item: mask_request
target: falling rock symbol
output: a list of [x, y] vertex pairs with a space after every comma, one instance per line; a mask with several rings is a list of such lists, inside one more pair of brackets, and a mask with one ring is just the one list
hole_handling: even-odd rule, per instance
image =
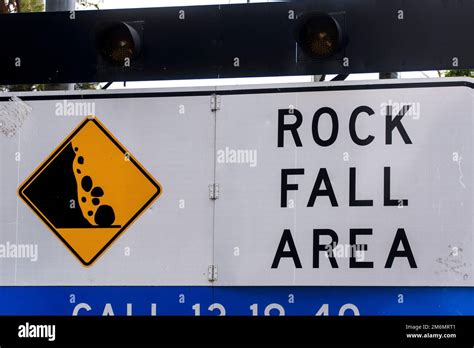
[[[77, 185], [78, 189], [78, 195], [82, 197], [80, 204], [84, 216], [93, 226], [106, 227], [112, 226], [115, 220], [115, 213], [113, 209], [110, 205], [100, 205], [101, 201], [98, 197], [103, 197], [105, 193], [101, 186], [94, 186], [94, 179], [85, 173], [90, 173], [94, 170], [85, 166], [87, 156], [82, 154], [80, 150], [84, 148], [78, 144], [79, 145], [74, 147], [77, 157], [77, 161], [73, 163], [73, 170], [77, 182], [81, 185]], [[84, 172], [84, 176], [80, 175]], [[74, 170], [77, 166], [78, 168], [74, 171]]]
[[[130, 153], [95, 117], [87, 117], [65, 139], [19, 187], [18, 194], [22, 199], [84, 266], [91, 266], [109, 247], [161, 194], [161, 186], [145, 168], [132, 156], [128, 156], [129, 161], [124, 161], [124, 155]], [[74, 205], [71, 201], [79, 203]]]

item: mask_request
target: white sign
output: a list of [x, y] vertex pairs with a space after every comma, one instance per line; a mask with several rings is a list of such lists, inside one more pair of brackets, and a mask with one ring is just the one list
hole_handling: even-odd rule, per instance
[[[348, 82], [210, 89], [71, 92], [60, 96], [49, 93], [26, 93], [18, 95], [33, 110], [13, 137], [0, 136], [0, 245], [9, 245], [0, 259], [0, 285], [184, 285], [243, 286], [266, 285], [336, 286], [341, 285], [447, 286], [473, 286], [473, 149], [473, 79], [433, 79], [406, 81]], [[84, 118], [85, 110], [93, 110], [97, 118], [163, 187], [161, 195], [91, 267], [86, 268], [77, 261], [37, 216], [16, 196], [18, 187]], [[20, 250], [23, 245], [36, 252], [15, 257], [12, 250]], [[211, 107], [213, 94], [221, 96], [218, 111]], [[9, 94], [0, 103], [7, 102]]]
[[258, 164], [252, 167], [244, 161], [217, 162], [216, 181], [220, 184], [221, 198], [216, 203], [215, 262], [220, 266], [219, 285], [415, 285], [442, 286], [473, 285], [473, 148], [473, 81], [427, 80], [408, 83], [390, 81], [362, 84], [317, 85], [313, 88], [282, 89], [277, 92], [254, 91], [222, 92], [220, 109], [217, 116], [217, 150], [231, 149], [253, 151]]

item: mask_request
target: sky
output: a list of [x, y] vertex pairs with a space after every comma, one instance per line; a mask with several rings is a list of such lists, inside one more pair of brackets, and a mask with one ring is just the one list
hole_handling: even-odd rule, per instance
[[[207, 86], [239, 85], [254, 84], [313, 82], [313, 76], [288, 76], [286, 77], [250, 78], [226, 79], [181, 80], [167, 81], [157, 81], [127, 82], [125, 87], [122, 82], [114, 82], [108, 89], [133, 88], [167, 88], [184, 87]], [[247, 3], [247, 0], [95, 0], [99, 5], [100, 9], [138, 8], [155, 7], [167, 7], [226, 4]], [[438, 77], [438, 71], [426, 71], [418, 72], [403, 72], [398, 75], [403, 79], [412, 78], [433, 78]], [[379, 75], [376, 73], [368, 74], [351, 74], [346, 80], [377, 80]], [[270, 0], [249, 0], [253, 3], [258, 2], [273, 2]], [[332, 79], [335, 75], [327, 75], [326, 80]]]

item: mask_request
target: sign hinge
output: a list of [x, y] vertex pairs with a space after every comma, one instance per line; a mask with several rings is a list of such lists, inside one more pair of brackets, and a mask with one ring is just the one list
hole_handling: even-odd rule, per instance
[[212, 282], [217, 281], [218, 277], [218, 267], [215, 265], [212, 265], [208, 266], [208, 281]]
[[212, 183], [214, 184], [209, 184], [209, 197], [211, 200], [215, 200], [219, 198], [219, 184], [217, 183]]
[[221, 97], [220, 95], [212, 94], [211, 97], [210, 101], [211, 111], [215, 111], [220, 110], [221, 104]]

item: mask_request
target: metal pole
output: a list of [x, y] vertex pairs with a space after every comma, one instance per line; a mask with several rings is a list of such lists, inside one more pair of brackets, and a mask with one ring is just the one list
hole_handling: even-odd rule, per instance
[[75, 9], [75, 0], [46, 0], [46, 4], [45, 9], [46, 12], [66, 11], [70, 11]]
[[[46, 0], [45, 5], [45, 12], [67, 11], [71, 11], [75, 10], [75, 6], [76, 0]], [[48, 84], [47, 88], [50, 90], [74, 90], [74, 84]]]
[[325, 77], [325, 75], [313, 75], [312, 77], [312, 81], [315, 82], [319, 82], [324, 81]]
[[379, 73], [379, 79], [398, 79], [399, 77], [399, 73], [397, 72], [388, 72], [386, 73]]

